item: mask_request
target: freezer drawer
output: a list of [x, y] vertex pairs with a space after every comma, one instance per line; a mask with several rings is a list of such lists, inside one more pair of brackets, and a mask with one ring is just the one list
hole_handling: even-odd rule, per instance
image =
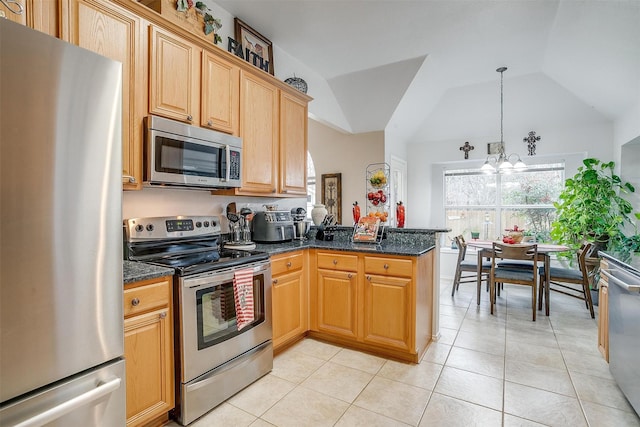
[[53, 427], [96, 426], [125, 426], [126, 421], [125, 410], [126, 403], [125, 382], [125, 363], [122, 358], [95, 369], [78, 375], [23, 398], [0, 407], [0, 426], [24, 427], [43, 426]]

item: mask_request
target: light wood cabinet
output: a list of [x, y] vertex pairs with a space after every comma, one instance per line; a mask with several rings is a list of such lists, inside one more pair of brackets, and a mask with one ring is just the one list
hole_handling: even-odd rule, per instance
[[[604, 275], [600, 275], [599, 285], [599, 299], [598, 304], [599, 308], [598, 313], [598, 349], [607, 362], [609, 361], [609, 321], [608, 286], [608, 281]], [[607, 261], [603, 259], [600, 265], [601, 270], [608, 270], [608, 265]]]
[[414, 282], [412, 278], [412, 261], [390, 258], [364, 256], [364, 263], [365, 276], [363, 294], [363, 342], [381, 345], [409, 352], [414, 347], [414, 324], [412, 320], [415, 315], [415, 301]]
[[240, 88], [239, 78], [240, 72], [239, 67], [209, 52], [204, 51], [202, 62], [202, 87], [201, 94], [202, 98], [201, 119], [201, 126], [211, 128], [234, 135], [239, 135], [239, 104]]
[[158, 279], [148, 280], [125, 285], [124, 296], [124, 320], [126, 376], [126, 408], [127, 426], [162, 425], [168, 418], [168, 413], [174, 406], [173, 316], [172, 311], [172, 277], [164, 277]]
[[203, 50], [193, 43], [156, 26], [150, 25], [150, 45], [149, 86], [149, 113], [196, 125], [200, 122], [201, 59]]
[[308, 329], [308, 297], [307, 274], [305, 267], [305, 259], [308, 251], [295, 251], [297, 252], [276, 255], [271, 258], [272, 278], [272, 306], [273, 340], [274, 352], [302, 338]]
[[240, 74], [240, 114], [241, 118], [240, 135], [243, 139], [242, 178], [242, 188], [236, 191], [240, 195], [275, 195], [277, 191], [278, 154], [278, 116], [278, 89], [258, 76], [243, 70]]
[[433, 252], [418, 257], [378, 256], [361, 253], [350, 253], [320, 250], [313, 250], [310, 271], [316, 271], [310, 282], [310, 335], [319, 338], [360, 349], [414, 362], [418, 362], [432, 337], [431, 325], [433, 281]]
[[[55, 37], [59, 36], [58, 16], [59, 4], [59, 0], [18, 0], [23, 7], [23, 13], [19, 15], [10, 11], [5, 4], [0, 3], [0, 17], [4, 16], [7, 19], [29, 27]], [[17, 10], [17, 5], [13, 2], [11, 10]]]
[[307, 141], [308, 103], [284, 92], [280, 93], [280, 127], [279, 150], [279, 182], [278, 193], [290, 196], [306, 196], [307, 192]]
[[64, 38], [71, 43], [95, 52], [122, 63], [122, 101], [123, 189], [142, 189], [142, 167], [143, 136], [142, 119], [146, 114], [147, 109], [146, 102], [147, 96], [146, 83], [146, 36], [143, 26], [143, 20], [131, 12], [106, 0], [68, 0], [67, 15], [62, 16]]

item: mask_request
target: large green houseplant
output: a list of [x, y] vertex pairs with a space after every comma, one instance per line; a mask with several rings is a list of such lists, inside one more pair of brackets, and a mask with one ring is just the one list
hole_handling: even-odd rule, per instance
[[[615, 162], [606, 163], [594, 158], [589, 158], [584, 160], [575, 176], [566, 180], [564, 188], [559, 197], [559, 201], [553, 204], [557, 211], [557, 217], [551, 226], [551, 238], [558, 243], [577, 249], [584, 240], [595, 242], [602, 249], [613, 248], [629, 238], [625, 235], [625, 227], [632, 230], [637, 231], [636, 226], [633, 221], [632, 204], [622, 196], [636, 191], [629, 182], [622, 182], [621, 178], [614, 173]], [[640, 214], [636, 213], [635, 217], [640, 219]]]

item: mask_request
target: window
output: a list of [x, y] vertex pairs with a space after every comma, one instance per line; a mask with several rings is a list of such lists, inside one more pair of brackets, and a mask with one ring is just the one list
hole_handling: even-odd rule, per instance
[[511, 229], [516, 225], [535, 236], [536, 240], [541, 242], [550, 241], [549, 231], [555, 216], [555, 209], [553, 205], [564, 185], [564, 163], [530, 165], [526, 170], [502, 174], [486, 174], [478, 169], [468, 169], [448, 170], [444, 172], [446, 226], [452, 229], [452, 235], [463, 235], [468, 239], [472, 237], [471, 232], [479, 233], [479, 239], [490, 240], [500, 238], [506, 229]]

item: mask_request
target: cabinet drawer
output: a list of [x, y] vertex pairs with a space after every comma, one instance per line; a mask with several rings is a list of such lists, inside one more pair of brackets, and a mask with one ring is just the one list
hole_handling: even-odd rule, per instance
[[345, 271], [357, 271], [358, 258], [357, 255], [352, 255], [329, 253], [317, 253], [317, 267], [325, 269]]
[[293, 254], [289, 254], [285, 256], [280, 256], [272, 258], [271, 261], [272, 276], [280, 274], [294, 271], [302, 269], [303, 265], [303, 252]]
[[364, 259], [364, 265], [365, 273], [374, 274], [396, 276], [401, 276], [412, 277], [412, 261], [407, 259], [386, 258], [365, 256]]
[[153, 281], [147, 284], [141, 286], [127, 287], [124, 291], [124, 316], [127, 317], [133, 315], [168, 306], [170, 303], [171, 281], [166, 279], [159, 281]]

